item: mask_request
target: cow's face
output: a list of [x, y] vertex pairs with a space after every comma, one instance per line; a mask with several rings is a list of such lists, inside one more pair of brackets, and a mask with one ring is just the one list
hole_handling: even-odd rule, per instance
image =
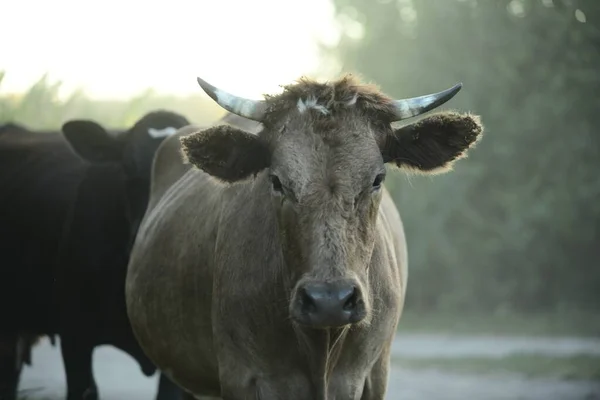
[[261, 173], [259, 180], [271, 194], [273, 211], [278, 221], [279, 236], [293, 286], [290, 304], [290, 318], [297, 323], [316, 328], [334, 327], [369, 321], [371, 299], [368, 269], [373, 257], [377, 224], [386, 223], [378, 216], [386, 172], [386, 163], [423, 172], [432, 172], [446, 169], [475, 143], [482, 129], [476, 117], [454, 113], [438, 114], [397, 130], [392, 128], [393, 112], [389, 106], [392, 101], [368, 87], [360, 87], [355, 82], [342, 81], [328, 85], [301, 83], [273, 99], [264, 118], [265, 129], [256, 136], [228, 126], [220, 126], [182, 138], [184, 150], [190, 162], [222, 181], [235, 182]]
[[126, 178], [126, 184], [128, 208], [127, 212], [132, 226], [132, 236], [136, 232], [146, 207], [149, 195], [150, 179], [153, 158], [159, 146], [165, 138], [189, 123], [184, 117], [178, 114], [166, 111], [156, 111], [147, 114], [143, 117], [129, 130], [112, 135], [104, 128], [96, 122], [88, 120], [73, 120], [64, 124], [62, 128], [63, 134], [74, 150], [80, 157], [94, 164], [112, 163], [120, 165]]

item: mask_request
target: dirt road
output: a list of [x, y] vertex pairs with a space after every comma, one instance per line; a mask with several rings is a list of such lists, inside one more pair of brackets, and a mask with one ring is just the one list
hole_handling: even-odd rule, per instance
[[[479, 375], [459, 374], [433, 370], [407, 370], [394, 366], [390, 376], [387, 400], [452, 400], [456, 399], [493, 400], [600, 400], [600, 382], [578, 381], [566, 381], [547, 379], [529, 379], [513, 374], [491, 375]], [[498, 357], [510, 354], [525, 352], [552, 355], [557, 357], [580, 354], [594, 354], [600, 356], [600, 340], [569, 338], [558, 339], [493, 337], [456, 337], [432, 335], [404, 335], [397, 338], [394, 347], [394, 357], [454, 357], [475, 356]], [[145, 378], [131, 357], [112, 347], [106, 346], [97, 349], [94, 355], [94, 370], [103, 400], [154, 400], [158, 377]], [[25, 369], [22, 377], [21, 389], [29, 391], [32, 398], [64, 400], [64, 374], [58, 345], [54, 349], [45, 339], [33, 352], [33, 366]]]

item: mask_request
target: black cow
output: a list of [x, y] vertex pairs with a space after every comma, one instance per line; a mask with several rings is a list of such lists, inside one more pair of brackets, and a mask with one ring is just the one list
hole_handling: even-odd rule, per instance
[[[0, 400], [8, 399], [12, 400], [17, 387], [21, 371], [24, 365], [31, 365], [31, 348], [39, 341], [41, 337], [36, 335], [16, 334], [17, 333], [8, 335], [4, 334], [0, 335]], [[51, 341], [54, 345], [54, 340]]]
[[[0, 125], [0, 308], [0, 358], [0, 399], [14, 399], [22, 364], [28, 361], [27, 355], [36, 335], [59, 335], [67, 382], [67, 400], [98, 399], [98, 391], [92, 372], [92, 352], [97, 345], [110, 344], [126, 352], [136, 359], [145, 375], [152, 375], [157, 369], [142, 351], [132, 333], [125, 307], [124, 284], [130, 249], [148, 201], [151, 167], [155, 151], [166, 136], [189, 123], [183, 116], [167, 111], [156, 111], [146, 115], [127, 131], [110, 133], [97, 123], [89, 120], [72, 120], [63, 125], [62, 132], [34, 132], [15, 124]], [[180, 398], [181, 390], [161, 375], [158, 399]]]

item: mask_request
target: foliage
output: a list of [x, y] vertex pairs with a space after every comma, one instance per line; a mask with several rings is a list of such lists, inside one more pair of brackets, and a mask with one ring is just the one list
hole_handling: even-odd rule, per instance
[[480, 114], [486, 129], [483, 139], [467, 160], [460, 161], [452, 173], [431, 178], [413, 177], [406, 179], [399, 173], [391, 188], [404, 219], [409, 247], [410, 267], [407, 305], [408, 309], [465, 311], [591, 309], [600, 309], [600, 246], [598, 232], [600, 225], [600, 180], [597, 173], [600, 161], [599, 111], [600, 63], [600, 3], [589, 0], [498, 0], [490, 1], [382, 0], [367, 2], [360, 0], [334, 0], [339, 21], [347, 32], [337, 47], [326, 49], [329, 55], [338, 58], [345, 71], [354, 71], [377, 83], [394, 97], [408, 97], [441, 90], [459, 81], [465, 82], [463, 90], [447, 106]]
[[[159, 95], [150, 90], [140, 94], [129, 100], [94, 100], [89, 98], [80, 90], [76, 91], [65, 99], [60, 97], [61, 82], [51, 82], [45, 74], [25, 93], [20, 95], [0, 94], [0, 124], [11, 122], [20, 123], [31, 129], [59, 129], [64, 122], [71, 119], [93, 119], [111, 128], [126, 128], [133, 124], [147, 112], [158, 109], [166, 109], [180, 113], [188, 118], [191, 122], [199, 124], [208, 124], [221, 116], [225, 112], [212, 101], [200, 96], [179, 97], [163, 95]], [[0, 70], [0, 90], [5, 73]]]
[[[480, 113], [486, 129], [483, 140], [467, 159], [459, 162], [451, 174], [433, 177], [407, 176], [397, 172], [387, 183], [403, 215], [409, 248], [410, 267], [407, 309], [417, 312], [495, 312], [518, 311], [543, 312], [598, 311], [600, 307], [600, 239], [600, 180], [597, 173], [600, 161], [600, 97], [596, 96], [600, 83], [600, 3], [594, 0], [372, 0], [333, 0], [340, 25], [346, 33], [339, 44], [325, 51], [347, 71], [354, 71], [377, 83], [394, 97], [408, 97], [441, 90], [461, 80], [465, 88], [445, 107]], [[66, 99], [59, 98], [61, 84], [43, 77], [23, 96], [0, 94], [0, 123], [15, 121], [32, 128], [57, 128], [69, 118], [91, 118], [112, 127], [126, 127], [150, 109], [167, 108], [181, 113], [200, 125], [214, 120], [224, 111], [203, 97], [178, 98], [158, 95], [149, 90], [129, 101], [93, 101], [79, 90]], [[0, 71], [0, 90], [4, 75]]]
[[600, 337], [600, 320], [595, 313], [579, 312], [571, 310], [562, 312], [538, 312], [534, 314], [475, 312], [470, 313], [458, 312], [423, 312], [413, 307], [408, 308], [402, 315], [398, 328], [398, 334], [421, 334], [433, 333], [441, 335], [494, 335], [520, 337]]

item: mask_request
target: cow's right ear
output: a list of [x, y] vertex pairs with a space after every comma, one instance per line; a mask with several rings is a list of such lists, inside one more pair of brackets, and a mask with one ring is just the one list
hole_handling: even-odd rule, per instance
[[116, 138], [111, 137], [107, 131], [96, 122], [89, 120], [71, 120], [62, 125], [62, 132], [66, 139], [77, 154], [84, 159], [92, 163], [119, 162], [122, 160], [122, 147]]
[[189, 162], [219, 180], [230, 183], [246, 179], [270, 166], [271, 154], [268, 146], [260, 137], [227, 125], [221, 125], [180, 138], [183, 152]]

